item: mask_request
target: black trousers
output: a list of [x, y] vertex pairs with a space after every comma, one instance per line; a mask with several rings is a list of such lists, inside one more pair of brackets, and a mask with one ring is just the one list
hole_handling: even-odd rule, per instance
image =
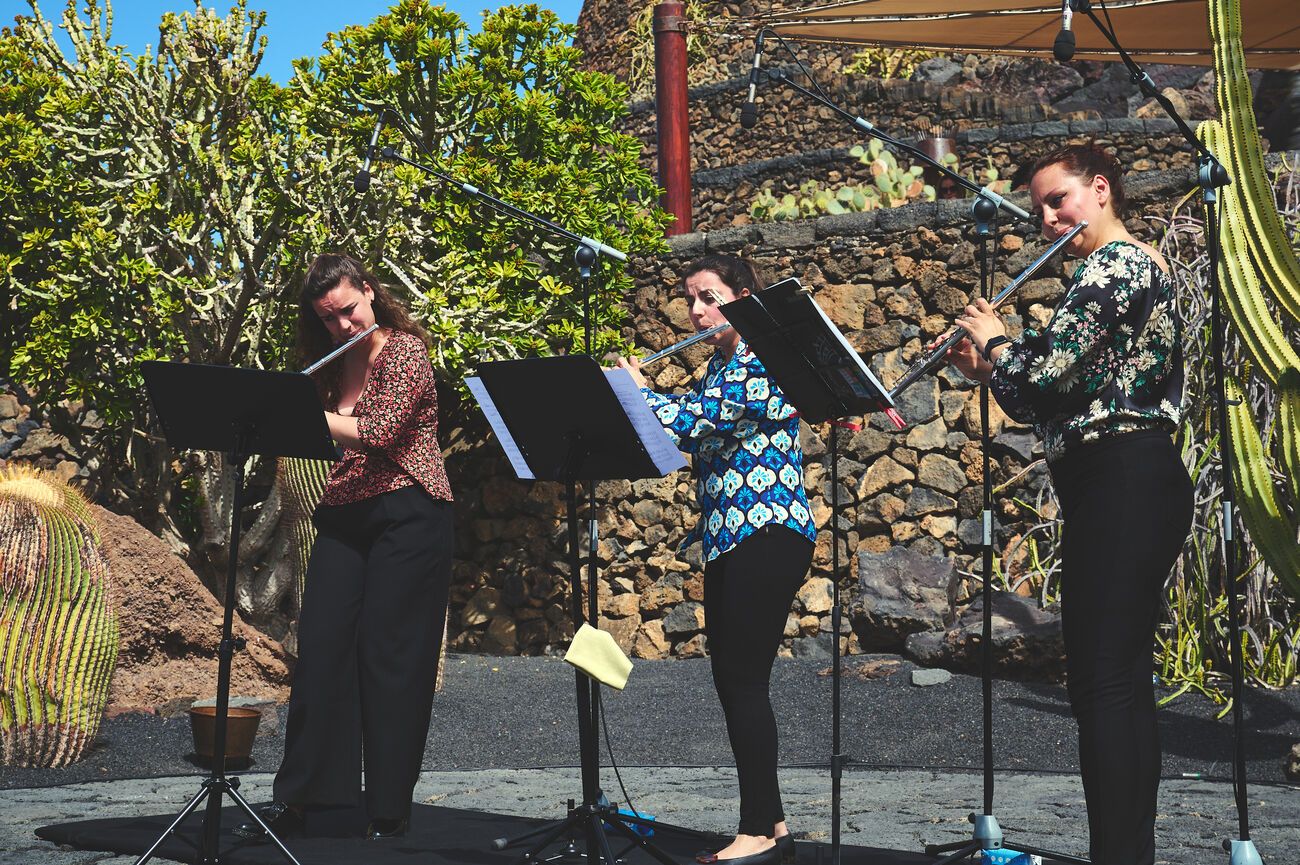
[[1153, 682], [1153, 634], [1158, 623], [1163, 585], [1187, 538], [1192, 516], [1192, 485], [1167, 433], [1139, 432], [1090, 443], [1070, 451], [1050, 467], [1064, 518], [1062, 561], [1062, 610], [1069, 697], [1079, 728], [1080, 763], [1088, 811], [1091, 859], [1094, 865], [1152, 865], [1155, 858], [1154, 828], [1161, 763]]
[[421, 764], [428, 730], [449, 588], [453, 542], [451, 503], [432, 499], [421, 487], [411, 486], [353, 503], [318, 507], [313, 519], [319, 533], [310, 558], [298, 633], [299, 658], [294, 674], [286, 730], [285, 755], [273, 787], [276, 801], [315, 807], [356, 806], [360, 801], [364, 749], [365, 805], [371, 818], [388, 819], [407, 817]]
[[777, 775], [778, 732], [769, 696], [770, 673], [793, 600], [811, 562], [813, 543], [789, 528], [768, 525], [706, 565], [704, 576], [705, 627], [715, 687], [724, 712], [728, 733], [736, 764], [740, 798], [739, 834], [772, 836], [775, 824], [784, 820]]

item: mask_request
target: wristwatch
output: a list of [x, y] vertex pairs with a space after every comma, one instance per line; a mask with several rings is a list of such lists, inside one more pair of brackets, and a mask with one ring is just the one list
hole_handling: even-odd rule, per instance
[[986, 343], [981, 353], [984, 359], [989, 363], [993, 363], [991, 353], [994, 348], [1000, 345], [1008, 344], [1012, 341], [1005, 335], [995, 335], [986, 341]]

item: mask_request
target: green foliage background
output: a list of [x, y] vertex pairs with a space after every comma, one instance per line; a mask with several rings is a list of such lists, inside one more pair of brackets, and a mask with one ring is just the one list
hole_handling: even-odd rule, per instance
[[[477, 361], [567, 351], [581, 341], [581, 300], [568, 244], [479, 206], [408, 167], [381, 166], [368, 195], [357, 195], [350, 185], [379, 107], [391, 105], [417, 134], [414, 148], [390, 124], [380, 143], [585, 235], [640, 253], [660, 248], [666, 217], [654, 206], [659, 190], [637, 162], [639, 142], [615, 130], [627, 103], [626, 88], [608, 76], [579, 69], [580, 52], [568, 45], [573, 28], [536, 5], [506, 7], [485, 16], [481, 32], [471, 35], [459, 16], [424, 0], [403, 0], [369, 24], [349, 26], [330, 36], [319, 57], [295, 60], [293, 78], [282, 87], [260, 73], [264, 16], [240, 0], [223, 16], [197, 2], [192, 12], [164, 15], [156, 52], [135, 56], [112, 44], [111, 0], [67, 1], [60, 22], [74, 44], [68, 57], [57, 47], [54, 25], [34, 0], [29, 13], [0, 33], [0, 360], [7, 376], [31, 387], [49, 410], [65, 399], [96, 407], [105, 422], [86, 447], [97, 496], [160, 531], [177, 519], [171, 498], [179, 480], [158, 437], [150, 434], [139, 363], [154, 357], [271, 368], [295, 368], [289, 353], [300, 275], [315, 253], [342, 249], [367, 261], [406, 298], [438, 342], [432, 358], [443, 380], [458, 381]], [[593, 306], [599, 351], [616, 346], [630, 277], [618, 267], [601, 263]]]

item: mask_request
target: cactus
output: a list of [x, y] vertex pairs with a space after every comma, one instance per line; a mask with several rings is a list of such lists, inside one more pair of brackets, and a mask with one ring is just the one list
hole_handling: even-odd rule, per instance
[[0, 470], [0, 590], [4, 596], [0, 610], [0, 761], [5, 765], [32, 767], [61, 767], [78, 759], [98, 731], [118, 650], [118, 629], [108, 563], [99, 546], [99, 532], [83, 496], [48, 473], [13, 464]]
[[1236, 457], [1233, 481], [1241, 502], [1241, 518], [1264, 560], [1292, 597], [1300, 598], [1300, 544], [1296, 542], [1295, 532], [1276, 498], [1268, 460], [1248, 402], [1235, 381], [1230, 379], [1226, 383], [1226, 391], [1229, 402], [1228, 415], [1230, 435]]
[[300, 599], [304, 590], [307, 567], [316, 533], [311, 521], [312, 512], [323, 494], [329, 467], [328, 461], [286, 457], [280, 457], [277, 464], [276, 482], [283, 505], [281, 527], [288, 537], [290, 546], [290, 559]]
[[[1239, 0], [1210, 0], [1208, 11], [1215, 58], [1216, 99], [1222, 121], [1202, 122], [1197, 134], [1224, 163], [1234, 182], [1221, 191], [1223, 253], [1219, 274], [1234, 329], [1256, 369], [1278, 389], [1277, 459], [1292, 501], [1300, 500], [1300, 355], [1287, 339], [1283, 323], [1271, 314], [1266, 290], [1283, 314], [1300, 321], [1300, 264], [1283, 228], [1263, 159], [1241, 40]], [[1295, 528], [1277, 499], [1268, 452], [1236, 382], [1229, 382], [1230, 396], [1240, 401], [1228, 410], [1232, 440], [1240, 461], [1231, 479], [1243, 503], [1241, 519], [1267, 565], [1292, 598], [1300, 598], [1300, 549], [1296, 543]]]

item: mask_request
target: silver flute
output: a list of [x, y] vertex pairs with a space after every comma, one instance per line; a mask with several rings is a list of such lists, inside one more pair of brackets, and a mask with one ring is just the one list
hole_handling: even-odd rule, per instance
[[731, 328], [731, 324], [726, 322], [697, 333], [681, 341], [648, 356], [640, 361], [640, 365], [644, 366], [655, 361], [668, 357], [694, 344]]
[[360, 333], [302, 370], [303, 374], [309, 375], [352, 348], [358, 343], [379, 328], [379, 324], [375, 323], [370, 326]]
[[[940, 363], [948, 351], [962, 339], [969, 335], [965, 328], [958, 327], [934, 349], [929, 353], [923, 356], [908, 369], [889, 393], [891, 400], [896, 400], [901, 393], [923, 375]], [[1088, 221], [1082, 220], [1054, 241], [1045, 252], [1036, 259], [1019, 274], [990, 301], [990, 305], [996, 308], [1009, 296], [1017, 290], [1031, 277], [1059, 250], [1088, 225]]]

